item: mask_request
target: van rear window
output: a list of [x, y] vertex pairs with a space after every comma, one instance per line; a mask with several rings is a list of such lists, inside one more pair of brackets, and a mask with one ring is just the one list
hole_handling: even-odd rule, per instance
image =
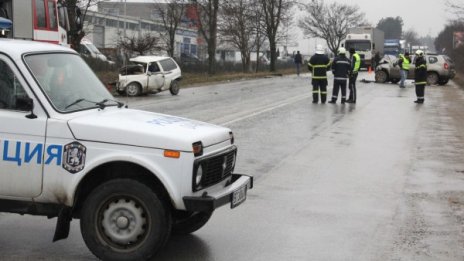
[[163, 60], [159, 62], [162, 67], [164, 71], [171, 71], [177, 68], [177, 66], [175, 62], [170, 58]]

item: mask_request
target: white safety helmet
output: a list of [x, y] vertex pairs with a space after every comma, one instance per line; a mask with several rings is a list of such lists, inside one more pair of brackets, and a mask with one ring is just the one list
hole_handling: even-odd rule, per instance
[[338, 50], [338, 54], [340, 55], [341, 54], [345, 55], [346, 53], [346, 49], [342, 47], [341, 46]]
[[323, 46], [319, 44], [316, 46], [316, 52], [314, 53], [319, 54], [323, 54], [325, 53], [324, 50]]
[[425, 53], [421, 50], [418, 50], [414, 53], [418, 56], [423, 56], [424, 54]]

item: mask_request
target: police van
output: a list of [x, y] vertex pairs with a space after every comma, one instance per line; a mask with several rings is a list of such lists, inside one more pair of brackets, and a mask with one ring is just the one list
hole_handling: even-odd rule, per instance
[[0, 212], [58, 217], [54, 241], [67, 238], [72, 218], [79, 219], [84, 241], [93, 254], [104, 260], [146, 260], [153, 256], [163, 245], [171, 234], [189, 234], [199, 229], [207, 222], [216, 208], [225, 205], [235, 208], [246, 200], [247, 192], [253, 185], [253, 177], [234, 173], [237, 153], [233, 134], [230, 129], [184, 118], [130, 109], [113, 97], [76, 52], [66, 47], [52, 44], [0, 38]]

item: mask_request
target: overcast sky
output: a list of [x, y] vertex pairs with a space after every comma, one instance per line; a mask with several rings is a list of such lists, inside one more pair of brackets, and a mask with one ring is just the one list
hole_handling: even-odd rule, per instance
[[365, 13], [367, 20], [375, 26], [381, 18], [388, 17], [402, 17], [404, 23], [403, 30], [413, 29], [421, 36], [425, 36], [429, 34], [434, 37], [442, 30], [447, 22], [452, 16], [446, 9], [445, 0], [372, 0], [337, 0], [338, 3], [344, 3], [352, 5], [358, 5], [361, 11]]

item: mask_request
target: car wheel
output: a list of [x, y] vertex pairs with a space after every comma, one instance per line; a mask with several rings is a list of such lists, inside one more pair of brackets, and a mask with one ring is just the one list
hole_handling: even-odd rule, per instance
[[137, 83], [133, 82], [129, 84], [128, 84], [125, 91], [127, 95], [132, 97], [137, 96], [141, 94], [141, 86]]
[[129, 179], [116, 179], [104, 183], [93, 190], [84, 203], [80, 222], [82, 235], [87, 246], [94, 255], [103, 260], [146, 260], [153, 256], [165, 243], [170, 234], [172, 222], [170, 211], [150, 188], [137, 181]]
[[380, 71], [376, 71], [375, 76], [375, 81], [380, 83], [384, 83], [388, 81], [388, 75], [385, 71], [381, 70]]
[[394, 84], [396, 84], [401, 80], [399, 79], [393, 79], [390, 81]]
[[180, 89], [179, 82], [178, 80], [176, 80], [172, 81], [169, 91], [170, 90], [171, 95], [176, 95], [178, 94]]
[[213, 212], [193, 212], [183, 211], [176, 214], [174, 218], [172, 229], [172, 233], [179, 235], [184, 235], [192, 233], [196, 231], [205, 225], [209, 220]]
[[440, 80], [439, 80], [438, 84], [441, 85], [446, 85], [449, 81], [449, 79], [442, 79]]
[[434, 85], [438, 84], [439, 78], [437, 73], [433, 72], [428, 72], [427, 75], [427, 84], [430, 85]]

